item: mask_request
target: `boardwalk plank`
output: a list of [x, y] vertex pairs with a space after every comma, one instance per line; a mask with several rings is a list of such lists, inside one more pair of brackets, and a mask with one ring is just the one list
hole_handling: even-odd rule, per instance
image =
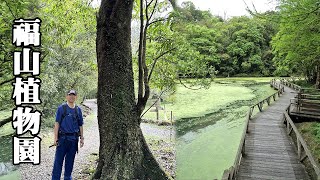
[[300, 177], [284, 177], [284, 176], [280, 174], [278, 175], [270, 174], [266, 175], [262, 174], [254, 174], [250, 173], [252, 174], [245, 173], [247, 174], [242, 174], [236, 179], [239, 180], [290, 180], [294, 179], [299, 180], [307, 180], [310, 178]]
[[288, 164], [288, 162], [282, 162], [280, 161], [275, 163], [273, 162], [269, 162], [253, 160], [247, 160], [243, 162], [243, 165], [247, 167], [260, 167], [260, 168], [268, 170], [269, 169], [273, 169], [276, 164], [278, 170], [285, 171], [288, 169], [293, 168], [297, 168], [299, 171], [302, 167], [301, 163], [295, 162], [295, 163], [293, 162]]
[[285, 93], [278, 101], [274, 102], [267, 108], [253, 117], [250, 121], [245, 141], [245, 153], [240, 165], [240, 168], [236, 179], [277, 179], [281, 180], [288, 179], [292, 180], [297, 179], [309, 179], [304, 166], [300, 162], [297, 157], [297, 153], [291, 140], [287, 134], [282, 121], [284, 112], [289, 103], [289, 99], [293, 98], [294, 94], [292, 90], [288, 88], [285, 88]]

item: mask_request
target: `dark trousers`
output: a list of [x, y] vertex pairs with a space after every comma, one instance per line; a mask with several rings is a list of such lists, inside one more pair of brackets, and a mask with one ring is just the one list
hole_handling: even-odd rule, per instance
[[65, 165], [64, 180], [72, 180], [72, 176], [71, 176], [73, 168], [75, 155], [77, 151], [78, 147], [78, 137], [74, 136], [60, 136], [58, 140], [58, 144], [56, 150], [55, 156], [54, 165], [52, 173], [52, 180], [60, 180], [63, 162], [64, 160]]

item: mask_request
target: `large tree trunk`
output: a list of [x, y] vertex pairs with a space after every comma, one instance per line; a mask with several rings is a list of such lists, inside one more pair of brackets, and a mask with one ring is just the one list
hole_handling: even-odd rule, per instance
[[153, 156], [148, 147], [143, 136], [140, 126], [140, 119], [134, 99], [134, 88], [131, 51], [131, 24], [133, 0], [102, 0], [101, 5], [97, 19], [97, 38], [96, 43], [98, 67], [98, 119], [100, 139], [99, 160], [94, 179], [167, 179], [166, 175]]

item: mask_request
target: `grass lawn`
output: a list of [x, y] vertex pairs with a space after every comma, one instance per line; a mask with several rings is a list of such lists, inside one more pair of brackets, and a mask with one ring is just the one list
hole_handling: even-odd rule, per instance
[[[320, 163], [320, 123], [316, 122], [304, 122], [302, 123], [296, 123], [296, 125], [304, 140], [305, 140], [308, 147], [315, 160], [319, 165]], [[315, 179], [317, 178], [315, 173], [312, 172], [314, 171], [312, 165], [308, 161], [304, 161], [305, 163], [306, 169], [307, 171], [311, 177], [311, 179]]]
[[320, 124], [317, 122], [305, 122], [303, 123], [297, 123], [296, 125], [299, 131], [302, 135], [307, 144], [311, 151], [314, 156], [315, 160], [319, 163], [320, 163]]

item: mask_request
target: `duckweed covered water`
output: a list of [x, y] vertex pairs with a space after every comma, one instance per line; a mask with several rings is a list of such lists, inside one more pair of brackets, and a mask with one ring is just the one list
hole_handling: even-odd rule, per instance
[[197, 118], [184, 118], [177, 120], [176, 126], [177, 130], [177, 145], [176, 149], [177, 159], [176, 157], [177, 165], [176, 179], [181, 180], [186, 180], [199, 179], [203, 180], [210, 179], [221, 179], [224, 170], [232, 166], [239, 144], [246, 114], [250, 106], [265, 98], [275, 92], [269, 85], [268, 80], [257, 82], [252, 79], [248, 80], [236, 79], [227, 80], [223, 79], [216, 82], [211, 86], [214, 96], [214, 101], [204, 101], [201, 103], [212, 103], [207, 115]]
[[0, 147], [1, 145], [0, 152], [0, 162], [11, 162], [12, 160], [12, 138], [9, 134], [9, 136], [4, 136], [0, 137]]
[[[1, 127], [0, 130], [0, 180], [17, 180], [21, 179], [19, 173], [16, 169], [17, 169], [17, 166], [13, 166], [12, 163], [12, 134], [14, 133], [14, 129], [12, 127], [11, 123], [7, 123], [7, 124]], [[11, 115], [11, 111], [1, 111], [0, 114], [0, 119], [4, 119]]]
[[21, 179], [20, 176], [19, 172], [15, 169], [17, 169], [17, 166], [13, 166], [12, 163], [12, 139], [11, 135], [6, 135], [8, 136], [0, 136], [0, 180], [17, 180]]

